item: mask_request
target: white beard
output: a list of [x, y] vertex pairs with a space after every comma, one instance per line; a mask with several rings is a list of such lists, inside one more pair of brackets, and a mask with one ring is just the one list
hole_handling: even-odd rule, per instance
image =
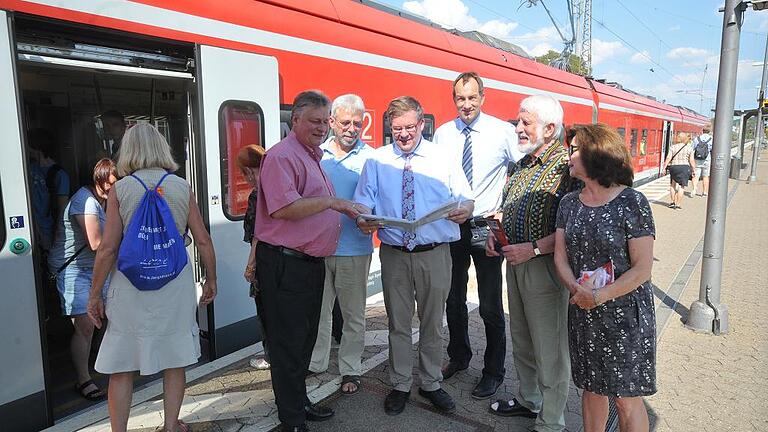
[[543, 146], [545, 142], [541, 135], [536, 142], [531, 143], [530, 141], [526, 144], [518, 144], [518, 148], [522, 153], [527, 155], [535, 152]]

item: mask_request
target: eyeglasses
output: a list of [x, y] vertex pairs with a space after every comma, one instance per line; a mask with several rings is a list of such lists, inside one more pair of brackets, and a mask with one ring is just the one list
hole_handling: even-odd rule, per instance
[[351, 121], [353, 120], [338, 121], [334, 116], [334, 120], [345, 130], [349, 128], [350, 126], [354, 126], [355, 128], [360, 129], [364, 126], [362, 121]]
[[579, 146], [575, 145], [568, 145], [567, 147], [568, 151], [568, 155], [571, 156], [576, 152], [579, 151]]
[[399, 135], [404, 129], [407, 133], [411, 134], [414, 133], [417, 129], [418, 128], [418, 124], [411, 124], [413, 125], [408, 125], [404, 127], [400, 126], [393, 126], [392, 125], [391, 130], [394, 135]]

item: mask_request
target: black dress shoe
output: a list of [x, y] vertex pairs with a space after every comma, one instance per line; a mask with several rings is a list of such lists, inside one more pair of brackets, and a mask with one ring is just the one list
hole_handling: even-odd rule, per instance
[[446, 365], [442, 369], [442, 374], [444, 379], [448, 379], [460, 371], [468, 369], [468, 365], [461, 365], [455, 362], [451, 361]]
[[523, 406], [514, 398], [508, 401], [500, 399], [492, 403], [489, 408], [490, 412], [497, 415], [506, 417], [517, 416], [531, 418], [536, 418], [539, 414]]
[[305, 405], [306, 420], [315, 422], [327, 420], [334, 416], [334, 410], [330, 408], [317, 405]]
[[394, 389], [385, 397], [384, 407], [385, 413], [392, 416], [400, 414], [404, 410], [406, 403], [410, 396], [410, 392], [399, 391]]
[[280, 429], [278, 429], [282, 432], [308, 432], [309, 430], [306, 424], [303, 424], [299, 426], [294, 426], [282, 425]]
[[453, 400], [451, 396], [446, 392], [442, 389], [438, 389], [433, 391], [426, 391], [420, 388], [419, 390], [419, 394], [424, 397], [428, 399], [437, 409], [445, 413], [450, 413], [454, 412], [456, 408]]
[[473, 390], [471, 394], [472, 398], [476, 399], [481, 400], [489, 398], [494, 395], [504, 380], [484, 375]]

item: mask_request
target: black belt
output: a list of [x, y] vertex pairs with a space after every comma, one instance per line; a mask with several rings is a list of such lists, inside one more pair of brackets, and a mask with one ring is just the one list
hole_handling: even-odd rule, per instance
[[316, 263], [324, 261], [324, 258], [312, 256], [297, 250], [293, 249], [283, 246], [278, 246], [274, 245], [261, 241], [258, 243], [263, 246], [278, 252], [284, 255], [310, 262]]
[[471, 218], [464, 222], [464, 224], [466, 224], [473, 228], [478, 227], [483, 227], [488, 226], [487, 218], [486, 218], [482, 216], [478, 216], [478, 217]]
[[435, 242], [427, 244], [417, 245], [411, 250], [404, 246], [400, 246], [385, 244], [385, 245], [403, 252], [410, 253], [416, 253], [430, 251], [443, 244], [439, 242]]

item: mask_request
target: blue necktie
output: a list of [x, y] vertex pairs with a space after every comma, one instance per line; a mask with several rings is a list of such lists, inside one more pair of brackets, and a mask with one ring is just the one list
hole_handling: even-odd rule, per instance
[[[411, 165], [411, 159], [414, 153], [402, 154], [405, 161], [403, 172], [402, 185], [402, 217], [405, 219], [410, 221], [415, 220], [414, 183], [414, 176]], [[405, 231], [403, 237], [403, 244], [408, 250], [412, 250], [416, 245], [415, 241], [416, 237], [416, 233]]]
[[463, 129], [462, 133], [465, 135], [465, 139], [462, 156], [462, 167], [466, 177], [470, 185], [473, 186], [473, 171], [472, 148], [471, 130], [468, 126]]

